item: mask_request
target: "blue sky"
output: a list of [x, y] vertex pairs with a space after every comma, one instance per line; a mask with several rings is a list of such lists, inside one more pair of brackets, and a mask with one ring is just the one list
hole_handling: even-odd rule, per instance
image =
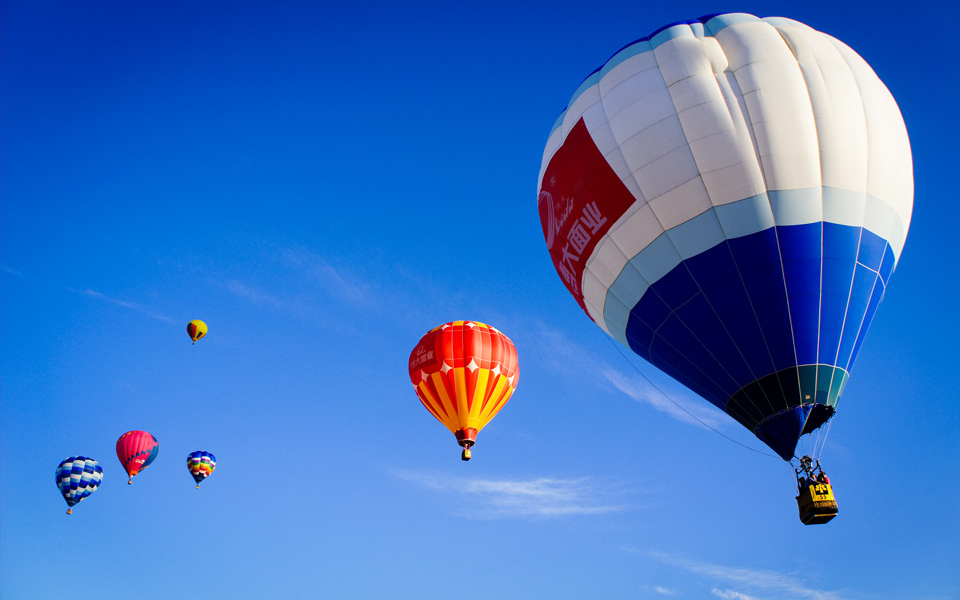
[[[954, 190], [958, 54], [947, 33], [960, 12], [951, 2], [916, 5], [744, 2], [486, 4], [454, 7], [441, 3], [325, 7], [315, 2], [151, 2], [11, 0], [3, 4], [0, 46], [2, 109], [0, 495], [0, 596], [44, 600], [81, 588], [101, 598], [439, 598], [462, 592], [481, 598], [676, 598], [868, 600], [960, 598], [960, 531], [955, 298], [960, 290], [953, 226], [960, 221]], [[912, 224], [902, 258], [853, 371], [823, 455], [840, 504], [840, 516], [824, 527], [803, 527], [797, 518], [792, 470], [739, 425], [638, 359], [629, 359], [581, 312], [550, 265], [536, 211], [536, 178], [549, 129], [580, 81], [623, 45], [673, 21], [732, 11], [791, 17], [845, 41], [868, 61], [898, 100], [912, 142], [916, 196]], [[462, 463], [453, 437], [420, 406], [405, 371], [409, 353], [426, 330], [456, 319], [476, 319], [501, 329], [518, 347], [521, 380], [511, 402], [479, 436], [472, 462]], [[104, 484], [69, 517], [52, 477], [59, 461], [72, 454], [92, 456], [104, 467]], [[159, 458], [129, 486], [114, 452], [115, 439], [130, 429], [147, 429], [160, 440]], [[218, 469], [197, 491], [184, 463], [194, 449], [215, 453]], [[197, 317], [209, 323], [209, 336], [191, 347], [184, 326]], [[703, 428], [685, 410], [724, 435]]]

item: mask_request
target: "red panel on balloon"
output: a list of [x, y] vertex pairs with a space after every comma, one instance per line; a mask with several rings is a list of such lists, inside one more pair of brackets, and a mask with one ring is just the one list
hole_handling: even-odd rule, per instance
[[594, 143], [581, 118], [551, 160], [545, 171], [538, 201], [538, 208], [544, 235], [554, 265], [568, 289], [585, 311], [581, 284], [585, 263], [599, 241], [636, 200], [611, 168]]

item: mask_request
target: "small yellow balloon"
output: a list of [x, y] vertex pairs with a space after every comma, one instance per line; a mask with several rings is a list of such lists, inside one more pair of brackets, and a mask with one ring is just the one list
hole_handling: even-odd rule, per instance
[[198, 340], [206, 335], [208, 330], [207, 325], [201, 320], [191, 320], [187, 326], [187, 332], [195, 344], [197, 340]]

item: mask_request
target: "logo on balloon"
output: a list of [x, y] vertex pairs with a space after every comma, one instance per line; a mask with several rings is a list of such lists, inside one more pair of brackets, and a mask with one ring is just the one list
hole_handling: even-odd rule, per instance
[[554, 240], [561, 230], [574, 209], [574, 197], [561, 196], [560, 201], [554, 201], [552, 194], [545, 190], [541, 190], [539, 195], [538, 202], [546, 207], [546, 222], [545, 235], [548, 249], [552, 249]]
[[541, 190], [538, 199], [538, 204], [545, 207], [546, 211], [545, 222], [545, 235], [547, 248], [552, 250], [555, 234], [555, 222], [553, 206], [553, 199], [551, 194], [545, 190]]
[[416, 368], [434, 358], [434, 350], [429, 350], [428, 352], [426, 345], [418, 345], [411, 357], [409, 365], [410, 369]]

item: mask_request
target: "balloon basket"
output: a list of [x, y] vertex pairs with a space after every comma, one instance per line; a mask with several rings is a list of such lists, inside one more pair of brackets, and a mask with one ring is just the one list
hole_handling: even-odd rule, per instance
[[825, 524], [838, 515], [838, 507], [830, 485], [823, 483], [804, 487], [796, 498], [798, 505], [800, 520], [806, 525]]

